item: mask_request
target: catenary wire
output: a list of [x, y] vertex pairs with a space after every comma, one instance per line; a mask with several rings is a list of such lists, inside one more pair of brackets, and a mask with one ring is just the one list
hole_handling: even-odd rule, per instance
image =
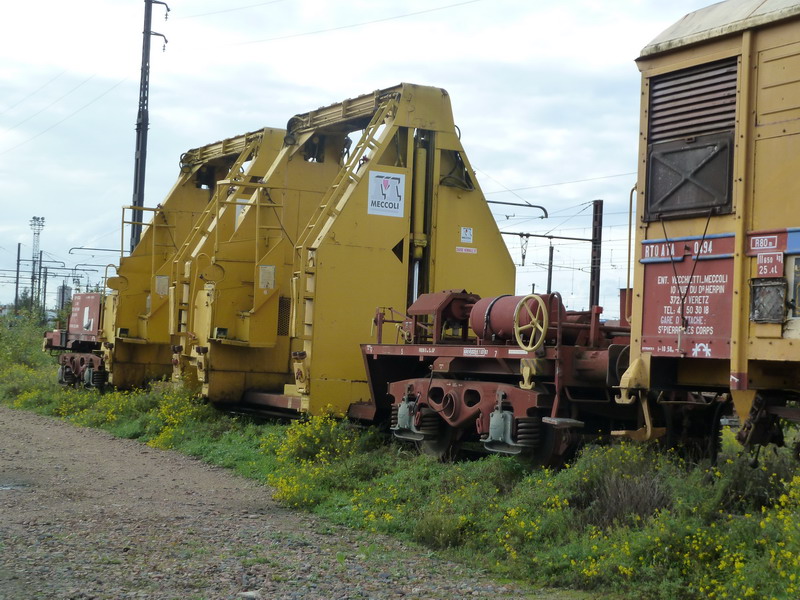
[[127, 76], [91, 100], [52, 125], [33, 136], [15, 145], [0, 152], [0, 157], [34, 140], [44, 134], [48, 132], [69, 119], [105, 96], [129, 79]]
[[587, 182], [613, 178], [636, 175], [635, 171], [627, 173], [616, 174], [576, 180], [531, 186], [486, 192], [485, 195], [501, 193], [512, 192], [543, 188], [571, 184]]
[[286, 0], [269, 0], [271, 1], [257, 3], [244, 6], [225, 9], [220, 10], [194, 14], [178, 17], [174, 17], [173, 20], [182, 20], [202, 17], [244, 10], [278, 3], [288, 1]]
[[67, 72], [66, 70], [62, 70], [46, 82], [31, 92], [15, 103], [11, 105], [0, 111], [0, 115], [2, 115], [29, 99]]
[[385, 22], [429, 13], [481, 2], [484, 0], [468, 0], [461, 2], [393, 16], [328, 28], [317, 30], [267, 38], [227, 44], [224, 46], [238, 46], [277, 41], [320, 34], [337, 31], [356, 28], [377, 23]]
[[48, 104], [44, 107], [25, 118], [14, 125], [7, 128], [6, 130], [10, 131], [23, 124], [47, 110], [74, 92], [94, 78], [96, 76], [93, 74], [79, 83], [68, 91]]

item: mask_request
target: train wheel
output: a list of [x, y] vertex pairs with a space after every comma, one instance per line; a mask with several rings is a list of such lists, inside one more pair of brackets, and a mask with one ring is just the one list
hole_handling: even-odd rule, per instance
[[454, 460], [458, 454], [459, 446], [460, 431], [447, 424], [436, 412], [431, 409], [424, 408], [419, 429], [423, 434], [435, 436], [415, 443], [419, 452], [445, 462]]
[[779, 447], [784, 446], [785, 440], [781, 421], [778, 415], [768, 412], [768, 407], [782, 407], [786, 405], [786, 397], [779, 393], [763, 391], [757, 393], [749, 414], [740, 428], [737, 438], [744, 446], [750, 448], [760, 445], [774, 444]]
[[539, 445], [535, 448], [523, 451], [520, 457], [525, 463], [537, 468], [558, 468], [564, 465], [569, 459], [573, 457], [578, 446], [576, 437], [572, 435], [569, 429], [555, 427], [542, 423], [539, 435]]
[[697, 462], [709, 459], [712, 463], [716, 462], [721, 445], [721, 415], [723, 403], [716, 403], [706, 407], [678, 406], [664, 405], [667, 432], [664, 441], [667, 448], [675, 449], [679, 456], [690, 462]]
[[60, 384], [68, 386], [75, 386], [78, 379], [76, 375], [72, 369], [68, 366], [64, 366], [59, 368], [58, 375], [58, 379]]

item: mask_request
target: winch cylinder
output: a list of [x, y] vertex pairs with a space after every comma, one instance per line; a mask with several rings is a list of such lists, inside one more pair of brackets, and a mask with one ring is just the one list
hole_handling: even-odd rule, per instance
[[[514, 314], [517, 307], [527, 296], [501, 296], [483, 298], [476, 303], [472, 309], [470, 316], [470, 327], [478, 338], [485, 341], [495, 340], [497, 341], [513, 339], [514, 331]], [[527, 325], [531, 322], [531, 314], [537, 315], [539, 310], [539, 304], [533, 299], [529, 297], [526, 303], [528, 309], [522, 308], [519, 313], [519, 323], [521, 327]], [[549, 310], [550, 322], [555, 322], [563, 311], [563, 307], [560, 301], [550, 301], [551, 295], [544, 294], [540, 296]]]

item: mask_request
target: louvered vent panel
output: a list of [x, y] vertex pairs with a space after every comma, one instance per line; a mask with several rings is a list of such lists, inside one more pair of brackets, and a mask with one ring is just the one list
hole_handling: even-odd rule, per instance
[[649, 144], [734, 129], [735, 123], [737, 77], [737, 58], [733, 58], [651, 78], [649, 133]]

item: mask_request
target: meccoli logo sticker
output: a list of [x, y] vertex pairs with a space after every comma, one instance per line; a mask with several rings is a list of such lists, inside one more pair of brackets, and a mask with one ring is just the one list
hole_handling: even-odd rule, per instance
[[368, 203], [368, 214], [396, 217], [404, 217], [405, 174], [401, 174], [371, 171], [369, 180]]

